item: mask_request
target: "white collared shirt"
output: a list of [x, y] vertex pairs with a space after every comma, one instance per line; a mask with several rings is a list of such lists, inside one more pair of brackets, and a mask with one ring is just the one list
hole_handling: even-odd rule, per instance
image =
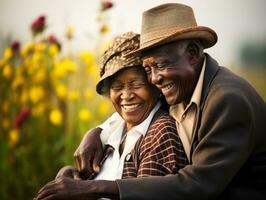
[[121, 141], [122, 133], [125, 125], [125, 121], [120, 117], [118, 113], [112, 115], [107, 121], [108, 122], [98, 126], [104, 129], [101, 134], [102, 143], [106, 140], [106, 144], [110, 145], [114, 148], [114, 152], [106, 159], [102, 167], [100, 172], [95, 179], [114, 180], [122, 178], [124, 163], [125, 159], [129, 159], [130, 153], [133, 149], [137, 141], [141, 136], [141, 135], [145, 136], [146, 133], [154, 115], [160, 107], [162, 103], [158, 102], [152, 110], [147, 118], [143, 122], [138, 125], [133, 127], [126, 133], [127, 135], [123, 152], [120, 157], [119, 148]]
[[176, 121], [176, 123], [177, 131], [181, 140], [186, 154], [188, 159], [190, 160], [190, 152], [192, 136], [194, 126], [196, 118], [196, 115], [199, 110], [199, 108], [201, 96], [203, 85], [204, 76], [206, 65], [206, 58], [204, 55], [204, 60], [200, 75], [198, 81], [191, 98], [190, 102], [187, 106], [186, 109], [183, 102], [179, 104], [171, 106], [170, 109], [170, 114]]

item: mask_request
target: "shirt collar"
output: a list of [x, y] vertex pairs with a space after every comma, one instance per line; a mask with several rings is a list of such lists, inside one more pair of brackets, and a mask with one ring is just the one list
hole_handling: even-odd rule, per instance
[[[127, 136], [137, 137], [141, 135], [145, 136], [146, 133], [153, 118], [155, 114], [161, 106], [161, 102], [158, 102], [154, 108], [151, 111], [147, 118], [142, 122], [138, 125], [133, 127], [128, 131], [129, 135]], [[105, 130], [103, 131], [107, 131], [110, 133], [110, 137], [108, 138], [107, 143], [115, 148], [118, 148], [120, 143], [121, 136], [125, 125], [125, 121], [123, 120], [124, 121], [116, 124], [114, 125], [116, 126], [111, 126], [109, 130]]]
[[190, 101], [187, 107], [185, 109], [184, 103], [182, 102], [176, 105], [170, 106], [170, 115], [174, 117], [176, 115], [174, 114], [177, 110], [179, 114], [182, 114], [184, 110], [189, 108], [193, 103], [199, 108], [201, 96], [203, 85], [204, 76], [206, 65], [206, 57], [204, 54], [204, 60], [201, 71], [198, 81], [194, 90]]
[[200, 75], [196, 86], [192, 95], [191, 100], [189, 104], [193, 103], [192, 102], [196, 104], [197, 106], [197, 108], [200, 104], [201, 95], [203, 86], [204, 75], [206, 66], [206, 58], [204, 54], [204, 60]]

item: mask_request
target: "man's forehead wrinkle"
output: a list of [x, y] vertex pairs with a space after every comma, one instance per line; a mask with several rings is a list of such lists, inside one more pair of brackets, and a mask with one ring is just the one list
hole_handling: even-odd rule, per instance
[[143, 60], [143, 65], [144, 67], [148, 65], [148, 66], [155, 65], [157, 64], [155, 58], [151, 57], [148, 57]]
[[169, 64], [173, 62], [176, 58], [184, 53], [186, 45], [187, 45], [187, 41], [177, 41], [179, 42], [174, 42], [162, 45], [162, 46], [157, 47], [157, 49], [151, 49], [145, 52], [142, 57], [143, 65], [145, 67], [155, 67], [160, 64]]

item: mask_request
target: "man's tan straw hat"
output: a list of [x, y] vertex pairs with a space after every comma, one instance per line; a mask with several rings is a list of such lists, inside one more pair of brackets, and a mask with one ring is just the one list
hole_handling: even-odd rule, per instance
[[101, 95], [107, 92], [108, 91], [103, 91], [104, 87], [104, 82], [105, 80], [113, 75], [120, 70], [127, 67], [137, 66], [142, 64], [141, 58], [138, 56], [130, 56], [124, 57], [124, 55], [129, 53], [139, 48], [139, 41], [140, 35], [132, 32], [127, 32], [118, 37], [116, 37], [110, 47], [104, 52], [101, 63], [100, 70], [100, 80], [96, 86], [96, 91]]
[[145, 11], [142, 16], [142, 22], [140, 42], [140, 48], [137, 50], [129, 54], [130, 55], [136, 54], [144, 51], [156, 46], [179, 40], [188, 39], [198, 39], [203, 43], [204, 48], [208, 48], [214, 45], [217, 41], [217, 35], [215, 31], [210, 28], [202, 26], [198, 26], [196, 21], [194, 15], [192, 8], [188, 6], [182, 4], [172, 3], [163, 4]]

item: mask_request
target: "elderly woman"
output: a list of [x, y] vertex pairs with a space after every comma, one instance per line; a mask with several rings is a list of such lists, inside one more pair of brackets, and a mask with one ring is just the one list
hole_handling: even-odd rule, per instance
[[[100, 74], [101, 78], [96, 87], [97, 92], [108, 97], [112, 103], [116, 111], [113, 117], [115, 121], [110, 120], [108, 129], [103, 129], [101, 136], [108, 135], [105, 148], [105, 155], [99, 173], [93, 173], [90, 177], [86, 182], [91, 182], [90, 187], [93, 188], [93, 193], [101, 190], [100, 180], [114, 180], [122, 178], [154, 176], [160, 176], [177, 173], [179, 169], [184, 167], [187, 163], [186, 156], [176, 130], [175, 121], [161, 108], [160, 97], [160, 93], [155, 87], [148, 83], [144, 68], [141, 66], [142, 62], [139, 57], [125, 57], [123, 56], [139, 47], [139, 35], [131, 32], [128, 32], [115, 39], [112, 45], [103, 55], [103, 61]], [[40, 191], [37, 199], [75, 199], [90, 197], [91, 193], [84, 185], [84, 180], [66, 180], [69, 178], [80, 179], [78, 171], [71, 167], [65, 167], [59, 173], [58, 178], [44, 186]], [[91, 181], [94, 181], [94, 185]]]

